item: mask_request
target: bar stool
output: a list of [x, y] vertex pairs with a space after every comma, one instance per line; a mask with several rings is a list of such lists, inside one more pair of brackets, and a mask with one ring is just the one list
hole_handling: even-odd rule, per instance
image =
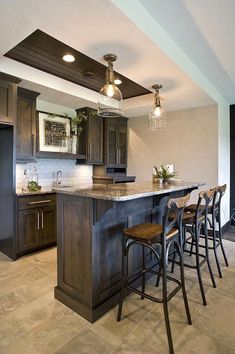
[[[208, 249], [214, 250], [214, 254], [218, 271], [219, 277], [222, 278], [222, 273], [217, 252], [217, 248], [220, 246], [226, 266], [228, 267], [229, 266], [222, 240], [221, 216], [221, 202], [222, 198], [225, 193], [226, 189], [226, 184], [224, 185], [215, 187], [214, 189], [216, 192], [214, 196], [213, 203], [208, 209], [208, 215], [211, 215], [211, 221], [208, 217], [208, 222], [212, 231], [212, 237], [210, 234], [207, 239], [212, 241], [212, 246], [208, 246]], [[191, 212], [195, 211], [197, 205], [193, 204], [188, 206], [187, 206], [185, 210]], [[203, 238], [206, 236], [202, 234], [200, 237]], [[218, 231], [216, 230], [216, 226], [218, 227]], [[200, 247], [205, 247], [202, 245], [200, 245]]]
[[[212, 190], [199, 192], [199, 196], [198, 201], [196, 205], [196, 210], [192, 211], [188, 211], [188, 209], [186, 206], [182, 219], [183, 226], [184, 232], [184, 252], [190, 254], [190, 256], [195, 255], [195, 264], [190, 264], [184, 261], [184, 267], [195, 269], [197, 270], [197, 274], [203, 305], [206, 306], [207, 304], [201, 273], [201, 266], [205, 263], [207, 263], [213, 287], [215, 288], [216, 284], [210, 263], [208, 241], [208, 231], [207, 224], [208, 214], [208, 210], [213, 202], [216, 191], [215, 189]], [[199, 246], [200, 232], [203, 228], [204, 232], [204, 236], [205, 244], [203, 247], [205, 248], [205, 254], [199, 253]], [[178, 264], [180, 263], [176, 261], [176, 253], [174, 249], [173, 253], [172, 266], [171, 272], [174, 273], [174, 267], [175, 263]], [[188, 243], [190, 246], [190, 251], [185, 247]], [[174, 219], [174, 215], [170, 214], [170, 218]], [[186, 234], [187, 230], [190, 235], [188, 238]], [[204, 199], [204, 204], [201, 203]], [[195, 251], [192, 250], [195, 246]]]
[[[183, 196], [185, 197], [170, 199], [167, 203], [166, 210], [163, 220], [163, 224], [153, 224], [149, 223], [139, 224], [124, 230], [123, 237], [122, 275], [122, 284], [117, 317], [117, 321], [120, 321], [121, 317], [125, 288], [140, 295], [142, 299], [146, 298], [152, 301], [163, 304], [166, 329], [170, 354], [174, 354], [173, 344], [170, 325], [168, 309], [168, 302], [181, 288], [182, 290], [184, 303], [188, 324], [192, 324], [190, 312], [185, 288], [184, 269], [182, 235], [182, 218], [185, 207], [189, 199], [189, 195]], [[135, 245], [139, 245], [143, 251], [143, 268], [141, 272], [135, 275], [128, 276], [128, 257], [130, 249]], [[160, 298], [153, 297], [145, 292], [145, 287], [146, 273], [156, 274], [157, 276], [159, 273], [162, 278], [162, 297]], [[180, 280], [177, 279], [166, 274], [168, 260], [169, 248], [173, 244], [179, 256], [180, 262]], [[145, 256], [145, 249], [149, 249], [156, 258], [157, 262], [154, 266], [146, 267]], [[170, 293], [167, 292], [167, 280], [173, 281], [177, 284], [176, 288]], [[132, 283], [142, 276], [142, 289], [140, 290], [132, 286]], [[173, 211], [175, 215], [174, 220], [169, 220], [169, 211]], [[161, 274], [153, 269], [157, 264], [160, 264]], [[161, 253], [160, 257], [156, 250], [156, 246], [160, 247]]]

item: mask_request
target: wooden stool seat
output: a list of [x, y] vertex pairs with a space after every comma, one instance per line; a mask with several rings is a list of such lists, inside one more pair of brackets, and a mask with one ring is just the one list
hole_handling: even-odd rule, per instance
[[[182, 219], [182, 223], [185, 225], [188, 224], [186, 225], [191, 225], [195, 223], [196, 219], [196, 213], [194, 212], [184, 212]], [[172, 221], [175, 217], [175, 213], [171, 211], [169, 214], [170, 221], [171, 219]], [[204, 216], [199, 216], [198, 219], [199, 221], [203, 221]]]
[[[149, 243], [147, 244], [161, 243], [161, 235], [163, 231], [163, 226], [159, 224], [143, 223], [142, 223], [124, 230], [124, 235], [134, 240], [136, 240], [140, 242]], [[178, 229], [172, 228], [168, 233], [165, 238], [168, 239], [174, 236], [178, 233]]]
[[[185, 209], [186, 212], [196, 212], [197, 206], [197, 204], [192, 204], [188, 206]], [[208, 206], [208, 210], [207, 212], [208, 214], [212, 214], [213, 207], [212, 206]], [[205, 206], [204, 205], [200, 205], [199, 208], [199, 210], [201, 210], [205, 209]]]

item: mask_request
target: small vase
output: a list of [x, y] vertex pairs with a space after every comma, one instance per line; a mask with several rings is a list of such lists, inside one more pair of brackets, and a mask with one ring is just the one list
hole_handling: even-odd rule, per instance
[[159, 178], [155, 175], [154, 174], [152, 179], [153, 183], [155, 183], [159, 185], [162, 185], [163, 181], [163, 179], [161, 178]]

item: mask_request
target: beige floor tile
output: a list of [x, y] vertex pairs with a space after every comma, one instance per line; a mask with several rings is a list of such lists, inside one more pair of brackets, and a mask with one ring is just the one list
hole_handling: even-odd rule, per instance
[[44, 262], [40, 262], [40, 264], [36, 265], [35, 268], [39, 270], [45, 274], [51, 276], [58, 274], [57, 273], [57, 263], [56, 265], [55, 260], [50, 260], [52, 261]]
[[204, 330], [204, 333], [207, 333], [221, 342], [234, 348], [235, 353], [235, 331], [232, 329], [235, 328], [235, 300], [228, 296], [216, 290], [218, 289], [212, 289], [208, 294], [208, 299], [209, 305], [205, 308], [201, 308], [196, 319], [195, 319], [194, 323], [196, 327]]
[[126, 301], [124, 301], [121, 321], [117, 322], [116, 320], [118, 308], [116, 307], [112, 309], [95, 323], [88, 325], [92, 330], [104, 338], [105, 338], [111, 343], [116, 345], [120, 345], [123, 341], [146, 315], [147, 315], [148, 311], [148, 307], [151, 305], [149, 301], [144, 301], [140, 299], [140, 297], [135, 294], [128, 297]]
[[219, 342], [216, 338], [209, 335], [203, 331], [194, 326], [188, 326], [184, 332], [184, 336], [181, 336], [181, 340], [175, 348], [176, 354], [211, 354], [234, 354], [234, 348], [230, 347], [226, 344]]
[[0, 316], [5, 315], [3, 314], [11, 312], [24, 305], [24, 303], [22, 299], [15, 293], [14, 292], [10, 292], [0, 297]]
[[30, 302], [36, 299], [39, 299], [46, 294], [51, 293], [51, 296], [54, 297], [54, 288], [56, 284], [56, 282], [53, 276], [47, 276], [25, 285], [23, 283], [22, 286], [13, 291], [24, 303]]
[[88, 326], [88, 322], [75, 313], [65, 307], [65, 311], [57, 313], [54, 317], [42, 322], [41, 324], [32, 330], [23, 335], [22, 337], [27, 344], [35, 348], [37, 354], [47, 354], [54, 353], [58, 349], [77, 335], [85, 328]]
[[7, 293], [17, 288], [22, 286], [22, 284], [32, 284], [33, 281], [46, 277], [46, 275], [40, 271], [34, 268], [33, 268], [18, 274], [12, 275], [0, 281], [0, 295], [6, 294]]
[[141, 337], [142, 336], [138, 337], [131, 333], [123, 342], [114, 352], [114, 354], [162, 354], [161, 352], [156, 350], [156, 349], [151, 347], [145, 343]]
[[56, 350], [56, 354], [109, 354], [113, 353], [116, 348], [103, 338], [94, 332], [90, 329], [86, 328], [70, 341], [62, 347], [57, 351]]
[[0, 347], [0, 353], [3, 354], [38, 354], [35, 348], [32, 347], [32, 346], [25, 342], [23, 338], [22, 337], [18, 338], [18, 339], [6, 346], [4, 346]]

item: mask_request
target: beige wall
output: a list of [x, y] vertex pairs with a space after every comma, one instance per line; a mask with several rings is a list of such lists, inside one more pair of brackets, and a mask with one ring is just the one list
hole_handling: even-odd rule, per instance
[[129, 128], [128, 151], [128, 175], [137, 175], [137, 182], [151, 180], [152, 174], [152, 165], [171, 164], [175, 164], [175, 170], [179, 173], [179, 177], [186, 181], [202, 181], [207, 183], [206, 188], [217, 185], [218, 177], [218, 110], [217, 105], [209, 106], [172, 112], [168, 112], [167, 117], [167, 128], [162, 131], [157, 131], [153, 132], [148, 130], [148, 117], [133, 118], [128, 121]]

